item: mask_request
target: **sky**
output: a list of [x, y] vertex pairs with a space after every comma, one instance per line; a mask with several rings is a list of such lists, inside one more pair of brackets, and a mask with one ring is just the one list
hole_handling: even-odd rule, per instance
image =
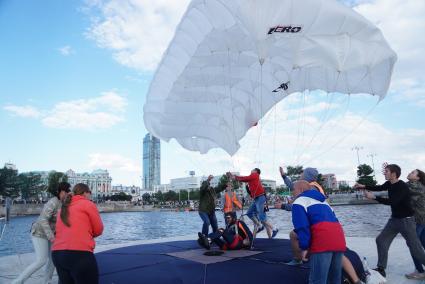
[[[0, 163], [13, 162], [21, 172], [45, 170], [89, 172], [99, 168], [109, 170], [113, 184], [142, 185], [142, 141], [147, 132], [143, 122], [143, 106], [153, 74], [188, 4], [189, 0], [74, 0], [66, 1], [46, 0], [41, 4], [36, 1], [0, 1]], [[401, 165], [403, 178], [414, 168], [425, 170], [425, 55], [425, 39], [422, 34], [425, 29], [425, 0], [395, 0], [355, 1], [343, 1], [380, 28], [388, 42], [398, 55], [388, 95], [380, 102], [368, 95], [329, 94], [322, 92], [306, 92], [289, 96], [274, 107], [240, 142], [241, 149], [232, 158], [221, 149], [214, 149], [203, 155], [185, 150], [175, 141], [161, 143], [161, 182], [168, 183], [171, 178], [187, 176], [192, 169], [198, 175], [221, 174], [227, 171], [237, 171], [246, 175], [254, 167], [261, 167], [263, 178], [275, 179], [281, 184], [277, 167], [299, 164], [318, 168], [321, 173], [335, 173], [338, 180], [355, 181], [358, 161], [372, 165], [372, 155], [379, 182], [384, 181], [378, 170], [384, 161]], [[356, 145], [360, 148], [357, 156]]]

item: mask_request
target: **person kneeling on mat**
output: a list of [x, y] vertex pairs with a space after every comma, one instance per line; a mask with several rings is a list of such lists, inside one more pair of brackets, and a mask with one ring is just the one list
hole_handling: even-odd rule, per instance
[[227, 225], [225, 229], [221, 228], [216, 232], [209, 234], [208, 237], [198, 232], [199, 237], [198, 242], [203, 248], [210, 249], [211, 243], [215, 243], [220, 249], [225, 250], [237, 250], [246, 248], [250, 248], [253, 239], [253, 235], [246, 224], [242, 221], [237, 219], [235, 212], [229, 212], [225, 213], [225, 217]]

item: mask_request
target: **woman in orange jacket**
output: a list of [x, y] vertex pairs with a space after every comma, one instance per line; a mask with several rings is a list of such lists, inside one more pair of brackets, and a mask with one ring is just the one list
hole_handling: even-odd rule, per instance
[[98, 283], [98, 269], [96, 260], [93, 253], [95, 246], [94, 238], [101, 235], [103, 231], [103, 224], [96, 206], [91, 200], [91, 192], [89, 188], [86, 184], [80, 183], [73, 187], [73, 195], [68, 195], [60, 211], [60, 218], [57, 219], [56, 228], [56, 235], [52, 250], [52, 256], [59, 278], [61, 284], [72, 283], [80, 284], [85, 283], [95, 284]]

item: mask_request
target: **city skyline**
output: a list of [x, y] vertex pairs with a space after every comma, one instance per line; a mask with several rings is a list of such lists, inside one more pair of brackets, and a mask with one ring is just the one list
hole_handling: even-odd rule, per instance
[[[142, 151], [141, 142], [147, 132], [143, 123], [143, 104], [155, 69], [189, 1], [92, 1], [87, 0], [64, 2], [48, 0], [41, 6], [34, 2], [6, 1], [0, 5], [0, 32], [3, 37], [0, 56], [2, 64], [0, 68], [0, 126], [3, 132], [0, 151], [3, 162], [13, 161], [20, 171], [49, 170], [65, 171], [71, 168], [79, 172], [89, 172], [99, 168], [109, 170], [115, 184], [142, 185]], [[240, 141], [241, 149], [232, 157], [217, 148], [204, 155], [184, 150], [173, 140], [161, 143], [161, 183], [166, 183], [173, 178], [187, 176], [192, 169], [201, 175], [218, 174], [236, 170], [246, 176], [254, 166], [262, 168], [262, 177], [280, 181], [277, 167], [300, 164], [318, 168], [321, 173], [334, 173], [339, 180], [355, 180], [358, 161], [375, 167], [378, 181], [384, 181], [379, 169], [383, 162], [398, 163], [402, 168], [402, 179], [414, 168], [425, 169], [425, 151], [424, 142], [425, 76], [421, 69], [424, 64], [425, 40], [417, 34], [425, 27], [425, 6], [422, 0], [411, 0], [402, 5], [394, 0], [343, 1], [379, 27], [398, 56], [388, 96], [380, 102], [374, 96], [330, 94], [316, 91], [290, 95], [278, 104]], [[352, 148], [356, 146], [364, 148], [355, 153]]]

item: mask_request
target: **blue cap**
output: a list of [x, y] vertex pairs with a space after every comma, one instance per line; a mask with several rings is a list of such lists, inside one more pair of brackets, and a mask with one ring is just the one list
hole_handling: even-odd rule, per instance
[[318, 176], [318, 172], [316, 168], [305, 168], [303, 171], [304, 180], [308, 181], [306, 182], [311, 182], [316, 181]]

